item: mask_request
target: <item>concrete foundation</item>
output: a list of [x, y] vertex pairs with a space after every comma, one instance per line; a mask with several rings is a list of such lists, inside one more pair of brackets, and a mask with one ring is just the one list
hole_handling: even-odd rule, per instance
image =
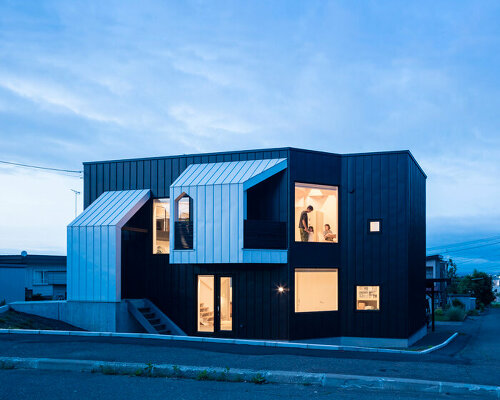
[[145, 331], [128, 311], [127, 305], [124, 301], [120, 302], [100, 302], [58, 301], [32, 301], [30, 302], [16, 302], [9, 304], [11, 308], [17, 311], [62, 321], [85, 330], [103, 332], [136, 332], [141, 333]]

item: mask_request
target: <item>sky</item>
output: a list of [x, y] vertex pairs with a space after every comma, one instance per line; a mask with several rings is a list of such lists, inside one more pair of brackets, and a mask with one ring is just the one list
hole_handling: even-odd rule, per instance
[[[80, 171], [84, 161], [288, 146], [342, 153], [409, 149], [427, 175], [427, 244], [430, 253], [441, 252], [457, 261], [459, 272], [467, 273], [476, 268], [489, 272], [500, 272], [500, 23], [500, 3], [496, 1], [383, 1], [275, 1], [271, 2], [189, 1], [0, 1], [0, 160]], [[82, 181], [77, 174], [58, 174], [0, 164], [0, 254], [34, 253], [66, 254], [66, 226], [75, 215], [75, 196], [71, 189], [82, 191]], [[82, 210], [81, 194], [77, 199], [78, 213]], [[446, 245], [460, 242], [474, 242], [456, 247]]]

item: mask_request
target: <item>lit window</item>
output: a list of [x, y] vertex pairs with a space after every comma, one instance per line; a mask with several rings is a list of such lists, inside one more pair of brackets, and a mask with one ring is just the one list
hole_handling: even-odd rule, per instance
[[295, 312], [307, 312], [330, 311], [334, 311], [338, 310], [338, 269], [295, 269]]
[[155, 199], [153, 202], [153, 219], [154, 223], [153, 230], [153, 254], [170, 254], [170, 242], [169, 238], [170, 230], [170, 199], [166, 198], [164, 199]]
[[303, 242], [338, 243], [338, 188], [334, 186], [329, 186], [300, 183], [295, 183], [295, 240]]
[[175, 236], [174, 241], [175, 249], [178, 250], [193, 249], [193, 233], [192, 198], [187, 195], [184, 193], [175, 200]]
[[357, 297], [356, 310], [380, 310], [380, 286], [357, 286]]
[[381, 221], [379, 220], [369, 220], [369, 232], [372, 233], [380, 233], [381, 231]]

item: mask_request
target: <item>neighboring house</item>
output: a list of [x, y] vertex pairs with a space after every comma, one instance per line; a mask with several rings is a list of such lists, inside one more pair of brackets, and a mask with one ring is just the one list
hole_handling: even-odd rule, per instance
[[[448, 277], [447, 274], [449, 262], [443, 259], [442, 255], [432, 255], [426, 257], [426, 279], [443, 279]], [[435, 303], [435, 307], [444, 307], [447, 303], [447, 282], [434, 282], [435, 297], [434, 299]]]
[[[30, 300], [34, 297], [38, 299], [61, 300], [66, 298], [66, 256], [38, 255], [0, 255], [0, 302], [5, 298], [7, 302]], [[14, 293], [4, 297], [1, 293]]]
[[148, 298], [187, 334], [244, 338], [293, 339], [320, 337], [337, 337], [341, 343], [367, 343], [367, 338], [373, 339], [372, 343], [411, 343], [426, 334], [425, 269], [425, 196], [426, 176], [409, 151], [401, 151], [344, 155], [289, 148], [282, 148], [84, 163], [84, 211], [68, 227], [68, 302], [94, 317], [110, 311], [109, 304], [115, 303], [117, 313], [122, 299]]
[[500, 302], [500, 275], [493, 275], [492, 278], [492, 289], [496, 299], [496, 302]]

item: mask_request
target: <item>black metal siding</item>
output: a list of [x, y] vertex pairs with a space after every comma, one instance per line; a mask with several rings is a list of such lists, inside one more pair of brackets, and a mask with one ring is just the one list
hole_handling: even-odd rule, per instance
[[[331, 336], [407, 338], [425, 323], [425, 176], [409, 152], [397, 152], [351, 155], [340, 155], [294, 149], [269, 150], [102, 162], [84, 165], [84, 198], [86, 207], [105, 190], [151, 188], [153, 197], [168, 197], [169, 186], [190, 163], [198, 163], [268, 158], [288, 158], [288, 167], [272, 200], [271, 219], [288, 220], [289, 265], [170, 265], [168, 255], [151, 255], [152, 201], [147, 205], [131, 223], [148, 228], [148, 234], [127, 231], [123, 233], [122, 278], [122, 297], [149, 297], [188, 333], [196, 334], [196, 274], [230, 273], [234, 279], [234, 334], [239, 337], [280, 339]], [[339, 186], [339, 244], [294, 243], [294, 185], [295, 181]], [[339, 312], [294, 313], [294, 271], [295, 267], [339, 268]], [[355, 285], [379, 285], [381, 289], [380, 312], [355, 311]], [[382, 219], [382, 234], [368, 234], [368, 219]], [[289, 290], [280, 296], [275, 288], [282, 284]]]

